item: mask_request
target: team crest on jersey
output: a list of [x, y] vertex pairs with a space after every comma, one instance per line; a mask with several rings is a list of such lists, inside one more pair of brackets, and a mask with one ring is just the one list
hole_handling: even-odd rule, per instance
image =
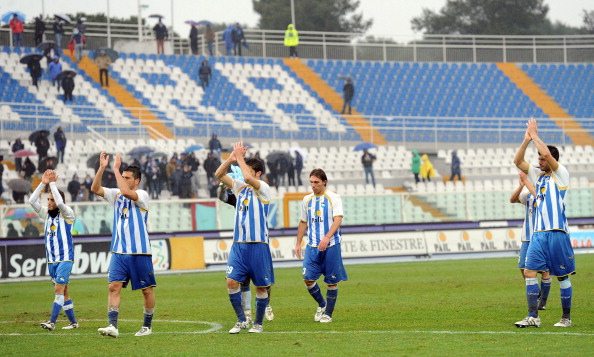
[[126, 207], [122, 209], [122, 214], [121, 212], [120, 219], [122, 220], [126, 219], [128, 215], [128, 207], [127, 209]]
[[247, 198], [242, 201], [242, 205], [239, 205], [239, 210], [242, 211], [247, 211], [249, 207], [249, 198], [248, 200]]
[[54, 237], [56, 235], [57, 227], [56, 225], [52, 223], [50, 227], [50, 232], [49, 236], [51, 237]]

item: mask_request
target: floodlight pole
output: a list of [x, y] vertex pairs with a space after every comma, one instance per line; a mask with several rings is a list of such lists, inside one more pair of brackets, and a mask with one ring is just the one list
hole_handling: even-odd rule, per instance
[[290, 1], [291, 5], [291, 15], [292, 23], [296, 29], [295, 13], [294, 0], [292, 0]]
[[142, 33], [141, 14], [141, 0], [137, 0], [138, 12], [138, 41], [141, 42], [142, 42]]
[[110, 0], [106, 0], [107, 14], [107, 47], [111, 48], [112, 46], [111, 32], [110, 15]]

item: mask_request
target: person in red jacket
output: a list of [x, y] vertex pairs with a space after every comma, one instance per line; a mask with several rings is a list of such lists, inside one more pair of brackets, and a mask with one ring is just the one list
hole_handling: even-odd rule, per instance
[[13, 39], [13, 46], [16, 47], [20, 47], [22, 44], [22, 35], [24, 31], [24, 26], [23, 22], [19, 19], [17, 14], [14, 14], [12, 19], [10, 20], [9, 25], [10, 28], [12, 33]]

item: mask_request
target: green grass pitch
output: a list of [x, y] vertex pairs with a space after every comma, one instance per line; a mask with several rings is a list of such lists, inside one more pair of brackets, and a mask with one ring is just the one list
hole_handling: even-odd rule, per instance
[[515, 258], [358, 265], [347, 265], [349, 281], [341, 284], [333, 322], [325, 325], [312, 321], [316, 305], [301, 282], [300, 267], [276, 269], [276, 283], [271, 294], [276, 320], [264, 323], [264, 333], [231, 335], [227, 332], [234, 322], [234, 314], [228, 300], [223, 272], [194, 273], [158, 276], [156, 293], [157, 303], [153, 335], [139, 338], [133, 335], [142, 324], [142, 299], [140, 291], [123, 291], [120, 312], [120, 337], [116, 339], [99, 336], [96, 328], [106, 326], [107, 279], [72, 279], [70, 287], [81, 329], [61, 331], [67, 320], [62, 313], [54, 332], [42, 330], [37, 324], [47, 319], [54, 294], [49, 281], [8, 283], [0, 284], [0, 356], [71, 355], [81, 356], [108, 355], [281, 356], [444, 355], [592, 355], [594, 343], [594, 276], [594, 254], [576, 255], [578, 273], [572, 279], [574, 290], [572, 319], [575, 327], [564, 329], [552, 327], [560, 319], [559, 284], [554, 280], [546, 311], [541, 312], [542, 327], [519, 330], [512, 324], [526, 315], [524, 284], [517, 269]]

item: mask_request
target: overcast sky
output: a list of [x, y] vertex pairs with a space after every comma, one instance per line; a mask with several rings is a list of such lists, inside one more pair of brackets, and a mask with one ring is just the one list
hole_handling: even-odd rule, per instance
[[[183, 22], [188, 19], [199, 20], [205, 19], [214, 22], [238, 22], [253, 27], [258, 23], [258, 14], [253, 11], [251, 0], [140, 0], [142, 4], [149, 5], [146, 9], [142, 10], [143, 17], [156, 12], [165, 16], [164, 22], [169, 25], [173, 16], [175, 30], [182, 34], [190, 30]], [[422, 8], [427, 8], [437, 11], [445, 5], [446, 0], [361, 0], [360, 10], [366, 18], [374, 19], [374, 25], [367, 33], [375, 36], [398, 37], [410, 37], [414, 36], [410, 23], [411, 19], [421, 14]], [[138, 13], [138, 0], [0, 0], [0, 13], [16, 10], [23, 11], [26, 15], [31, 16], [41, 13], [44, 6], [46, 14], [65, 12], [71, 13], [82, 12], [94, 13], [101, 12], [107, 12], [107, 2], [109, 1], [111, 15], [117, 17], [127, 17]], [[549, 18], [554, 22], [558, 21], [573, 26], [582, 26], [582, 9], [594, 10], [594, 2], [590, 0], [545, 0], [550, 7]], [[286, 0], [288, 5], [290, 4], [290, 0]]]

